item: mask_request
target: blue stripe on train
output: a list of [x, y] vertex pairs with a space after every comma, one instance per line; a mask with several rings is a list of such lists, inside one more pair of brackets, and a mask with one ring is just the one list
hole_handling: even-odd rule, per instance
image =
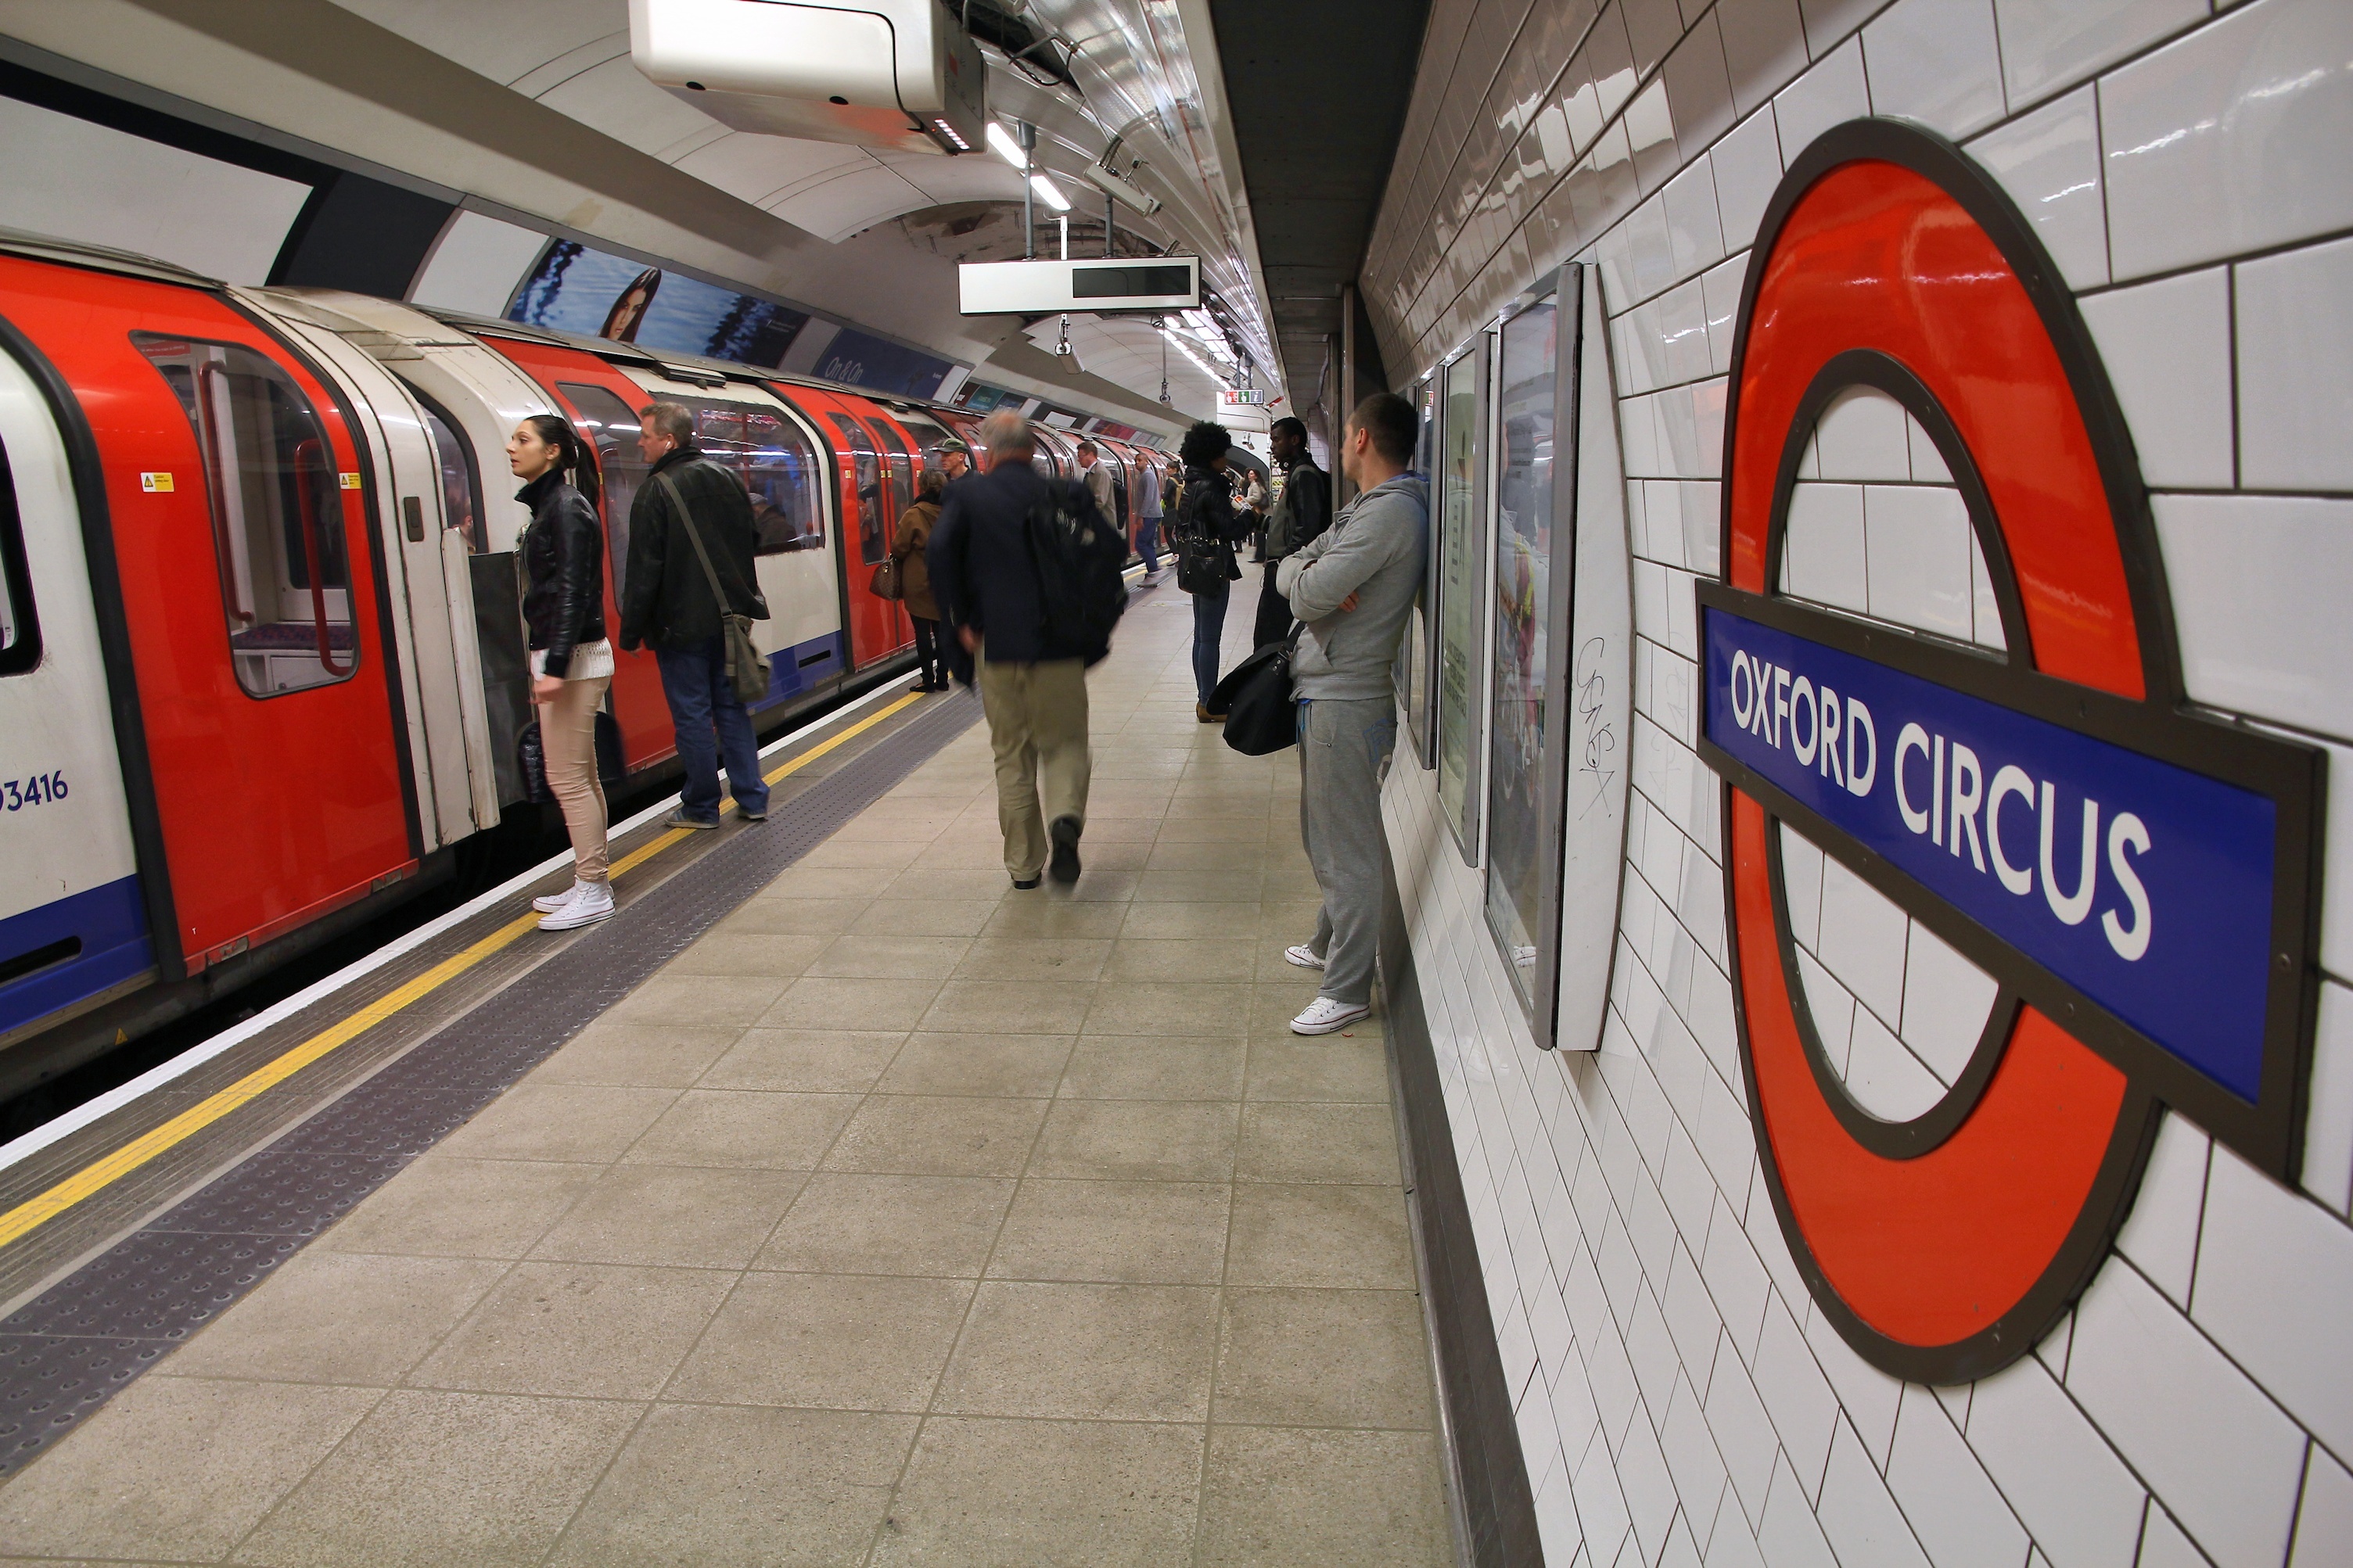
[[0, 1034], [16, 1029], [140, 974], [153, 963], [138, 879], [127, 878], [0, 920], [0, 970], [19, 958], [79, 939], [79, 952], [0, 985]]
[[755, 712], [798, 694], [818, 682], [839, 676], [848, 669], [840, 633], [829, 633], [792, 647], [775, 650], [770, 656], [770, 689], [765, 697], [748, 706]]

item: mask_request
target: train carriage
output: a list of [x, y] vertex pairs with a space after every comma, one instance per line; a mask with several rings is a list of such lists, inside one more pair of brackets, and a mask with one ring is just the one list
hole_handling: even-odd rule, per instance
[[[450, 873], [455, 847], [495, 826], [525, 795], [514, 742], [529, 720], [518, 541], [529, 520], [505, 464], [506, 436], [525, 415], [560, 412], [597, 447], [609, 554], [607, 616], [617, 630], [631, 505], [647, 472], [638, 450], [638, 411], [658, 399], [689, 408], [703, 451], [744, 480], [758, 518], [757, 581], [773, 614], [754, 633], [772, 660], [772, 689], [754, 711], [771, 724], [906, 658], [913, 630], [902, 605], [871, 593], [871, 578], [943, 440], [977, 435], [961, 413], [734, 365], [330, 290], [234, 288], [172, 266], [81, 245], [0, 236], [0, 1093], [12, 1092], [216, 996]], [[608, 696], [630, 775], [657, 779], [675, 752], [654, 659], [622, 656]]]

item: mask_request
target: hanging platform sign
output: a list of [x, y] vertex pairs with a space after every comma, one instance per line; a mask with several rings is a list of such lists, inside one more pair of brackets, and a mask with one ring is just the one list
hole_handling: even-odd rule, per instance
[[[1723, 583], [1698, 585], [1704, 692], [1698, 750], [1726, 784], [1724, 850], [1736, 1000], [1756, 1143], [1783, 1235], [1820, 1310], [1858, 1352], [1891, 1374], [1936, 1384], [1982, 1378], [2028, 1352], [2090, 1283], [2131, 1206], [2162, 1110], [2171, 1108], [2282, 1182], [2298, 1172], [2314, 1010], [2325, 752], [2195, 710], [2184, 693], [2163, 568], [2126, 426], [2072, 295], [2000, 185], [1951, 143], [1913, 126], [1872, 119], [1833, 128], [1796, 159], [1766, 214], [1738, 310], [1723, 458]], [[1931, 442], [1960, 496], [2001, 626], [1999, 651], [1794, 600], [1781, 592], [1790, 504], [1810, 435], [1833, 398], [1860, 386], [1894, 398]], [[1786, 824], [1992, 977], [1998, 991], [1972, 1054], [1933, 1106], [1905, 1121], [1877, 1116], [1851, 1095], [1812, 1014], [1793, 935], [1781, 854]]]

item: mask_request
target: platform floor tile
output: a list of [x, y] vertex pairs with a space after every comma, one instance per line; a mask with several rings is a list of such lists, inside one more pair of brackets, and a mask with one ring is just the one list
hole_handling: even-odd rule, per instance
[[[1137, 604], [1089, 685], [1096, 769], [1078, 886], [1015, 892], [1003, 871], [986, 728], [966, 730], [467, 1123], [442, 1139], [0, 1489], [0, 1558], [326, 1564], [1439, 1564], [1452, 1561], [1431, 1373], [1415, 1281], [1381, 1022], [1308, 1041], [1284, 1028], [1316, 983], [1281, 955], [1312, 929], [1316, 894], [1298, 842], [1296, 757], [1241, 758], [1192, 713], [1189, 602], [1170, 584]], [[1253, 605], [1245, 582], [1229, 612], [1227, 662], [1240, 657]]]

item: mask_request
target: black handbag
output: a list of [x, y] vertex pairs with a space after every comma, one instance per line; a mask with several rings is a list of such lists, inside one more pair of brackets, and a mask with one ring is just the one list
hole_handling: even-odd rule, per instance
[[[537, 803], [552, 802], [555, 798], [547, 784], [544, 766], [543, 742], [539, 721], [533, 719], [517, 733], [517, 760], [527, 800]], [[607, 790], [624, 782], [625, 772], [619, 727], [614, 716], [600, 710], [595, 716], [595, 746], [600, 782]]]
[[1295, 623], [1287, 637], [1259, 647], [1219, 681], [1206, 705], [1212, 714], [1224, 713], [1223, 739], [1229, 747], [1248, 756], [1267, 755], [1294, 744], [1297, 738], [1296, 705], [1292, 691], [1291, 667], [1302, 625]]

